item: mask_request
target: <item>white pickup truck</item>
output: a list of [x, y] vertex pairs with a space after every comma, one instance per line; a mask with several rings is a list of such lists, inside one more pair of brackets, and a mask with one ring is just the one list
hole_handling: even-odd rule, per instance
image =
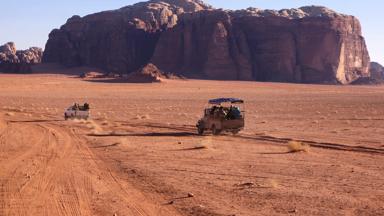
[[83, 119], [87, 120], [90, 116], [90, 113], [89, 106], [87, 103], [83, 105], [85, 106], [80, 106], [77, 104], [71, 106], [65, 110], [64, 115], [65, 120], [69, 119]]

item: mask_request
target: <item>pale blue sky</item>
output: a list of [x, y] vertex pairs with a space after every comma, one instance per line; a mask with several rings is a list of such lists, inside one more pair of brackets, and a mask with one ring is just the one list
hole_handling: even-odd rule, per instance
[[[115, 9], [138, 2], [138, 0], [67, 0], [63, 1], [43, 0], [4, 0], [1, 4], [0, 21], [1, 30], [0, 33], [0, 45], [10, 41], [14, 41], [19, 49], [24, 49], [33, 46], [44, 47], [50, 31], [54, 28], [58, 28], [70, 17], [75, 14], [83, 16], [87, 14], [104, 10]], [[275, 0], [206, 0], [206, 2], [217, 8], [236, 9], [246, 8], [251, 6], [259, 8], [270, 9], [295, 8], [306, 5], [323, 5], [342, 13], [354, 15], [360, 19], [363, 29], [363, 34], [366, 39], [372, 61], [378, 61], [384, 65], [384, 41], [384, 30], [381, 18], [384, 5], [384, 1], [380, 0]]]

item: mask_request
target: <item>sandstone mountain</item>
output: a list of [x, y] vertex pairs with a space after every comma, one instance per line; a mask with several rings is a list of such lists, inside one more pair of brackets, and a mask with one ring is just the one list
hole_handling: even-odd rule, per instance
[[371, 62], [370, 65], [370, 70], [371, 78], [374, 79], [384, 80], [384, 67], [380, 64], [376, 62]]
[[209, 9], [210, 7], [196, 1], [188, 0], [152, 0], [152, 1], [140, 3], [112, 11], [107, 11], [86, 16], [82, 18], [78, 16], [74, 16], [68, 20], [66, 24], [59, 29], [55, 29], [50, 33], [48, 42], [47, 42], [43, 59], [44, 62], [58, 62], [68, 66], [82, 66], [84, 65], [98, 67], [112, 73], [127, 73], [135, 71], [148, 62], [152, 56], [157, 42], [161, 32], [176, 25], [181, 14]]
[[12, 41], [0, 46], [0, 72], [7, 72], [24, 73], [31, 72], [31, 65], [41, 63], [43, 54], [42, 48], [32, 47], [26, 50], [18, 51], [16, 49], [16, 45]]
[[376, 62], [371, 62], [369, 68], [370, 76], [368, 77], [361, 77], [351, 83], [351, 84], [356, 85], [373, 85], [384, 84], [384, 67], [378, 63]]
[[354, 17], [337, 13], [324, 7], [312, 6], [279, 11], [251, 8], [235, 11], [215, 9], [198, 0], [151, 0], [116, 10], [97, 13], [83, 17], [75, 16], [71, 18], [59, 29], [55, 29], [50, 33], [43, 58], [43, 62], [57, 62], [70, 66], [93, 66], [115, 73], [128, 74], [151, 62], [163, 71], [187, 77], [229, 80], [246, 80], [314, 83], [335, 83], [348, 84], [360, 77], [369, 77], [369, 56], [358, 19]]

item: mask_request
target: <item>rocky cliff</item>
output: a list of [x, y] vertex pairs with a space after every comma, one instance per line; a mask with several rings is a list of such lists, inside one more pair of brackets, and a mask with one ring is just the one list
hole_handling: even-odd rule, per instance
[[59, 62], [68, 66], [80, 66], [85, 65], [99, 67], [110, 72], [119, 73], [129, 73], [135, 71], [148, 62], [153, 54], [156, 45], [161, 32], [176, 25], [181, 14], [209, 9], [210, 7], [198, 1], [186, 0], [153, 0], [148, 2], [138, 3], [134, 5], [111, 11], [107, 11], [86, 16], [82, 18], [78, 16], [74, 16], [67, 21], [60, 29], [56, 29], [51, 32], [45, 50], [43, 62]]
[[384, 80], [384, 67], [380, 64], [376, 62], [371, 62], [370, 65], [370, 70], [371, 78], [373, 79]]
[[352, 82], [351, 84], [358, 85], [376, 85], [380, 84], [380, 85], [384, 84], [384, 67], [378, 63], [376, 62], [371, 62], [369, 68], [370, 76], [368, 77], [361, 77]]
[[111, 72], [131, 73], [149, 62], [155, 63], [163, 71], [190, 77], [229, 80], [247, 80], [316, 83], [325, 82], [347, 84], [361, 77], [369, 76], [369, 57], [359, 22], [355, 17], [337, 13], [326, 8], [313, 6], [279, 11], [252, 8], [236, 11], [229, 11], [214, 9], [197, 0], [153, 0], [116, 10], [98, 13], [84, 17], [73, 16], [62, 28], [51, 31], [44, 55], [44, 62], [59, 62], [69, 66], [89, 65], [99, 67]]
[[32, 47], [26, 50], [21, 50], [17, 51], [14, 42], [10, 42], [0, 46], [0, 72], [24, 73], [31, 72], [31, 65], [41, 63], [43, 54], [42, 48]]

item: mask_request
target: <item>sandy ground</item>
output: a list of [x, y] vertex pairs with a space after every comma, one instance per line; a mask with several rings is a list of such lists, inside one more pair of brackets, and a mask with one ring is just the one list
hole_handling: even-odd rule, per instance
[[[67, 75], [50, 75], [45, 73], [29, 75], [10, 75], [0, 74], [0, 215], [343, 215], [384, 215], [384, 86], [337, 86], [242, 82], [199, 81], [170, 81], [159, 84], [130, 84], [100, 80], [83, 80]], [[194, 125], [201, 116], [207, 100], [216, 97], [242, 97], [246, 102], [246, 129], [236, 136], [230, 134], [197, 136]], [[87, 101], [92, 106], [92, 121], [63, 121], [63, 110], [76, 101], [80, 103]], [[287, 143], [292, 140], [298, 140], [310, 146], [309, 152], [287, 153]]]

